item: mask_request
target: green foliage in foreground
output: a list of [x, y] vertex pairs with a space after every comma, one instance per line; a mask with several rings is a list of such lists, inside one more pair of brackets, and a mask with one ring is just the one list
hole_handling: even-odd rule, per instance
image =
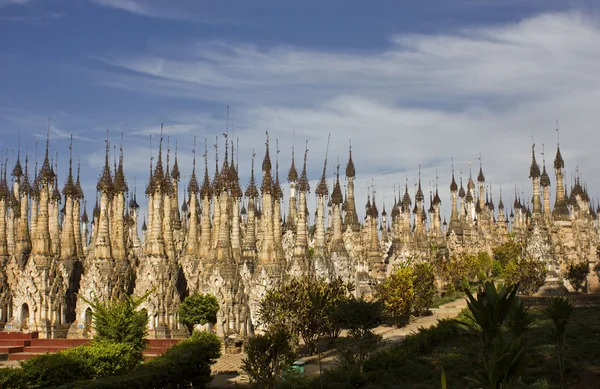
[[199, 388], [206, 388], [211, 380], [211, 366], [220, 355], [220, 341], [215, 334], [204, 332], [195, 332], [190, 338], [179, 343], [167, 350], [167, 352], [147, 362], [140, 365], [134, 370], [126, 375], [105, 377], [101, 379], [75, 382], [58, 387], [62, 389], [171, 389], [188, 387]]
[[21, 362], [21, 369], [8, 368], [0, 369], [0, 388], [31, 388], [31, 389], [56, 387], [68, 382], [87, 379], [95, 379], [110, 376], [116, 376], [124, 374], [134, 369], [142, 360], [142, 353], [131, 345], [122, 343], [95, 342], [90, 345], [81, 346], [53, 354], [46, 354]]
[[[422, 330], [418, 333], [408, 336], [402, 344], [381, 350], [365, 362], [364, 376], [348, 373], [340, 368], [324, 373], [324, 388], [354, 388], [366, 385], [366, 387], [420, 389], [439, 388], [442, 368], [444, 368], [448, 389], [462, 389], [470, 385], [464, 378], [473, 372], [476, 367], [474, 356], [476, 351], [470, 345], [472, 337], [451, 320], [441, 320], [437, 326]], [[581, 389], [595, 387], [600, 369], [600, 337], [597, 332], [600, 327], [600, 309], [591, 307], [574, 308], [568, 326], [565, 350], [565, 378], [562, 387], [560, 384], [560, 373], [557, 368], [556, 343], [550, 336], [554, 327], [553, 322], [539, 310], [529, 310], [534, 322], [523, 338], [528, 347], [531, 363], [522, 376], [522, 383], [516, 388], [543, 389], [558, 389], [565, 386], [571, 389]]]

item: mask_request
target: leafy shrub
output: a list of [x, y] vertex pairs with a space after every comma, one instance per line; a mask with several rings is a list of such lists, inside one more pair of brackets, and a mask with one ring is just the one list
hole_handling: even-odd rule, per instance
[[[477, 277], [479, 281], [484, 281], [490, 273], [492, 268], [493, 260], [487, 252], [483, 251], [477, 255]], [[486, 276], [480, 277], [479, 273], [482, 273]]]
[[65, 383], [81, 379], [91, 378], [89, 372], [89, 367], [73, 353], [60, 352], [55, 354], [46, 354], [21, 362], [21, 368], [23, 372], [22, 380], [26, 383], [26, 387], [31, 389], [56, 387]]
[[92, 310], [93, 325], [96, 332], [93, 340], [101, 342], [124, 343], [130, 344], [136, 349], [141, 351], [145, 349], [147, 344], [147, 333], [148, 315], [145, 310], [138, 310], [139, 306], [148, 296], [149, 293], [139, 298], [128, 296], [119, 299], [113, 298], [109, 300], [103, 301], [97, 299], [91, 300], [82, 299], [90, 305]]
[[277, 385], [277, 389], [310, 389], [312, 386], [312, 381], [302, 373], [294, 369], [291, 368], [284, 371]]
[[522, 257], [507, 264], [504, 270], [504, 279], [508, 285], [514, 285], [519, 284], [519, 293], [530, 295], [535, 293], [544, 285], [546, 277], [547, 271], [545, 264], [541, 261], [536, 260], [530, 257]]
[[359, 375], [362, 375], [364, 363], [377, 349], [381, 345], [382, 337], [371, 332], [382, 320], [382, 312], [383, 308], [380, 302], [370, 302], [362, 300], [351, 299], [339, 306], [336, 312], [336, 320], [340, 325], [340, 327], [348, 330], [348, 336], [343, 339], [338, 339], [336, 343], [338, 354], [338, 362], [341, 367], [348, 371], [357, 371]]
[[[348, 294], [354, 289], [352, 284], [343, 282], [341, 278], [326, 282], [322, 280], [303, 279], [295, 278], [276, 289], [270, 289], [260, 303], [258, 315], [260, 322], [270, 327], [285, 327], [297, 341], [301, 336], [310, 352], [314, 352], [321, 334], [326, 334], [330, 340], [336, 339], [340, 331], [331, 316], [338, 305], [348, 299]], [[311, 296], [326, 296], [325, 300], [311, 298]], [[318, 320], [314, 320], [316, 314], [320, 316]], [[317, 306], [317, 302], [325, 304]]]
[[261, 388], [275, 388], [277, 382], [286, 368], [291, 365], [296, 356], [294, 344], [292, 336], [285, 327], [272, 327], [268, 331], [261, 335], [256, 335], [248, 339], [245, 348], [247, 355], [242, 361], [242, 368], [248, 375], [251, 383]]
[[426, 311], [430, 308], [436, 292], [434, 270], [433, 266], [430, 263], [422, 262], [414, 265], [413, 269], [414, 281], [413, 279], [414, 287], [414, 296], [413, 311], [418, 315]]
[[219, 310], [219, 305], [215, 296], [209, 294], [203, 295], [204, 294], [195, 293], [185, 298], [180, 305], [179, 310], [179, 319], [181, 323], [187, 326], [191, 334], [193, 331], [193, 327], [198, 324], [202, 325], [208, 323], [216, 323], [217, 319], [216, 316]]
[[398, 269], [377, 286], [377, 293], [385, 307], [387, 312], [392, 316], [395, 325], [403, 324], [408, 321], [415, 297], [414, 280], [413, 268], [406, 266]]
[[163, 354], [147, 362], [140, 365], [131, 373], [120, 376], [112, 376], [93, 380], [79, 381], [61, 386], [60, 389], [170, 389], [185, 387], [206, 388], [211, 380], [211, 371], [210, 366], [219, 358], [221, 345], [217, 336], [211, 333], [203, 332], [195, 332], [190, 338], [179, 343], [170, 348]]
[[587, 280], [587, 276], [589, 272], [589, 267], [587, 262], [583, 261], [577, 263], [572, 261], [568, 264], [566, 277], [576, 292], [583, 290]]
[[510, 262], [519, 260], [523, 255], [523, 247], [516, 239], [512, 238], [506, 242], [492, 249], [493, 253], [494, 260], [499, 262], [503, 268], [507, 266]]
[[120, 375], [131, 371], [139, 364], [143, 361], [143, 356], [141, 351], [136, 349], [133, 345], [124, 343], [96, 342], [96, 341], [91, 344], [78, 347], [64, 351], [65, 354], [80, 362], [84, 366], [86, 378], [99, 378], [114, 375]]
[[502, 276], [503, 272], [503, 268], [501, 262], [497, 260], [493, 260], [492, 265], [491, 271], [491, 275], [494, 277], [498, 277]]
[[0, 388], [13, 389], [23, 389], [27, 388], [24, 374], [22, 369], [16, 368], [7, 367], [5, 368], [0, 368]]

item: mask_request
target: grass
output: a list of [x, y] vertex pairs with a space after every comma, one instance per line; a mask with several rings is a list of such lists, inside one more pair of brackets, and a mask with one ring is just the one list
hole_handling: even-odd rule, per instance
[[[439, 388], [442, 366], [445, 371], [449, 389], [455, 389], [469, 387], [469, 383], [464, 377], [471, 373], [475, 364], [475, 350], [471, 348], [469, 338], [450, 320], [443, 320], [436, 326], [407, 337], [402, 344], [383, 350], [370, 359], [366, 365], [364, 378], [354, 377], [354, 382], [348, 382], [351, 375], [332, 372], [328, 378], [332, 381], [330, 387], [404, 388], [411, 389]], [[567, 329], [566, 361], [567, 365], [565, 382], [560, 387], [554, 344], [550, 338], [551, 322], [537, 310], [533, 311], [535, 323], [526, 336], [532, 360], [523, 377], [521, 388], [552, 389], [564, 388], [577, 389], [597, 387], [600, 380], [600, 308], [581, 307], [576, 308]], [[340, 378], [346, 382], [339, 382]]]

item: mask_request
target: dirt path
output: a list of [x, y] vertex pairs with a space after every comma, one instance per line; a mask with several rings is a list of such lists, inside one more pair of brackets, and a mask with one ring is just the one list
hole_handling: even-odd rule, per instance
[[[434, 325], [441, 319], [456, 317], [463, 309], [467, 307], [466, 300], [462, 298], [459, 300], [445, 304], [436, 309], [432, 309], [432, 315], [418, 318], [413, 321], [406, 326], [401, 328], [391, 327], [377, 327], [374, 332], [383, 336], [389, 346], [399, 343], [408, 335], [412, 333], [418, 332], [420, 328], [428, 328]], [[213, 381], [210, 386], [212, 388], [236, 388], [247, 387], [248, 383], [248, 379], [244, 372], [240, 369], [242, 359], [246, 355], [242, 354], [224, 354], [211, 369], [215, 375]], [[313, 356], [302, 358], [306, 361], [305, 368], [305, 375], [312, 376], [316, 376], [319, 372], [317, 356]], [[334, 352], [322, 353], [322, 360], [321, 362], [323, 370], [332, 369], [336, 364]]]

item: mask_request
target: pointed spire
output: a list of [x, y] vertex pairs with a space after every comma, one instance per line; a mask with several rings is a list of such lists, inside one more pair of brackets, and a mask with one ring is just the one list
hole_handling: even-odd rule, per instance
[[299, 178], [298, 185], [298, 190], [302, 192], [306, 192], [306, 193], [310, 192], [310, 186], [307, 177], [307, 173], [306, 168], [307, 164], [308, 142], [307, 140], [306, 142], [304, 158], [303, 168], [300, 179]]
[[295, 131], [293, 131], [293, 135], [292, 156], [292, 160], [290, 168], [288, 174], [288, 182], [296, 182], [298, 179], [298, 175], [297, 170], [295, 164]]
[[256, 187], [255, 180], [254, 167], [255, 157], [256, 155], [253, 148], [252, 156], [251, 171], [251, 175], [249, 183], [245, 192], [245, 196], [249, 198], [258, 198], [258, 191]]
[[110, 170], [109, 161], [109, 153], [110, 147], [108, 139], [109, 132], [107, 129], [107, 134], [105, 142], [105, 163], [102, 174], [97, 184], [97, 191], [108, 193], [110, 195], [112, 195], [114, 187]]
[[129, 203], [129, 208], [136, 210], [140, 208], [137, 202], [137, 197], [136, 178], [134, 175], [134, 188], [133, 195]]
[[535, 143], [533, 143], [532, 146], [532, 160], [530, 168], [530, 173], [529, 178], [539, 178], [540, 176], [540, 170], [535, 157]]
[[25, 169], [25, 171], [23, 177], [22, 177], [19, 189], [21, 194], [26, 195], [31, 193], [31, 185], [29, 176], [28, 165], [28, 144], [26, 141]]
[[262, 164], [262, 170], [263, 174], [261, 188], [261, 193], [271, 193], [273, 184], [272, 183], [272, 178], [271, 173], [272, 167], [270, 158], [269, 147], [269, 135], [267, 130], [266, 132], [266, 140], [265, 145], [266, 149], [264, 158]]
[[14, 168], [12, 172], [12, 176], [18, 181], [22, 177], [23, 173], [21, 164], [20, 159], [20, 131], [19, 129], [18, 138], [18, 149], [17, 160]]
[[[451, 192], [456, 192], [458, 189], [458, 187], [456, 183], [454, 174], [453, 157], [452, 159], [452, 178], [450, 188]], [[461, 186], [462, 188], [462, 184], [461, 182]]]
[[315, 192], [318, 196], [324, 196], [324, 197], [328, 195], [328, 189], [325, 178], [326, 175], [327, 161], [329, 144], [330, 140], [330, 134], [329, 133], [326, 151], [326, 156], [325, 158], [323, 170], [321, 178]]
[[332, 190], [331, 200], [333, 204], [337, 204], [339, 205], [343, 203], [343, 199], [339, 178], [339, 171], [340, 167], [339, 162], [336, 168], [336, 180], [333, 191]]
[[163, 132], [163, 124], [161, 124], [161, 128], [159, 144], [159, 150], [158, 157], [154, 171], [153, 180], [153, 184], [154, 190], [159, 190], [163, 191], [165, 188], [165, 177], [162, 160], [162, 154]]
[[180, 179], [180, 173], [178, 165], [178, 141], [176, 138], [175, 153], [174, 162], [171, 174], [171, 178], [177, 181], [181, 180]]
[[543, 159], [543, 169], [540, 180], [540, 185], [543, 187], [549, 187], [551, 184], [549, 176], [546, 170], [545, 161], [545, 156], [544, 143], [543, 145], [543, 149], [542, 153]]
[[193, 152], [193, 167], [192, 172], [188, 185], [188, 191], [190, 195], [190, 197], [199, 192], [199, 187], [196, 174], [196, 137], [194, 134], [194, 140], [192, 154]]
[[352, 157], [352, 152], [351, 139], [349, 142], [349, 159], [346, 168], [346, 177], [350, 178], [354, 178], [356, 174], [355, 173], [355, 168]]
[[275, 200], [282, 199], [283, 197], [283, 192], [280, 184], [279, 177], [279, 165], [278, 160], [280, 151], [278, 145], [278, 138], [276, 141], [276, 168], [275, 181], [273, 185], [273, 196]]
[[500, 193], [498, 209], [501, 211], [505, 210], [504, 209], [504, 205], [502, 199], [502, 188], [500, 184]]
[[119, 193], [123, 193], [128, 192], [129, 188], [128, 188], [124, 173], [123, 158], [124, 160], [123, 151], [123, 133], [122, 131], [121, 138], [120, 151], [119, 162], [118, 166], [116, 170], [114, 181], [115, 192]]
[[45, 183], [50, 184], [54, 179], [54, 174], [51, 167], [49, 157], [49, 149], [50, 127], [50, 119], [48, 119], [48, 127], [46, 143], [45, 150], [45, 156], [43, 161], [42, 166], [38, 175], [38, 180]]
[[477, 179], [478, 182], [481, 183], [485, 182], [485, 177], [482, 170], [482, 162], [481, 153], [479, 156], [480, 166], [479, 173]]
[[81, 217], [81, 222], [86, 223], [90, 222], [89, 221], [89, 220], [87, 212], [87, 201], [84, 201], [83, 209], [83, 213]]
[[69, 147], [69, 172], [63, 190], [63, 194], [67, 197], [71, 197], [75, 198], [77, 195], [77, 189], [74, 184], [72, 172], [72, 152], [73, 136], [71, 135]]
[[421, 169], [419, 164], [418, 181], [418, 187], [415, 198], [417, 202], [423, 201], [424, 199], [423, 190], [422, 192], [421, 183], [421, 176], [420, 171]]
[[[212, 195], [212, 191], [208, 170], [208, 156], [207, 145], [207, 141], [205, 138], [205, 151], [203, 156], [205, 160], [205, 171], [204, 178], [201, 190], [200, 191], [202, 198], [206, 197], [210, 198]], [[190, 186], [192, 185], [190, 182]]]
[[462, 176], [462, 172], [461, 170], [460, 177], [460, 188], [458, 194], [460, 198], [464, 198], [465, 196], [465, 190], [463, 186]]

